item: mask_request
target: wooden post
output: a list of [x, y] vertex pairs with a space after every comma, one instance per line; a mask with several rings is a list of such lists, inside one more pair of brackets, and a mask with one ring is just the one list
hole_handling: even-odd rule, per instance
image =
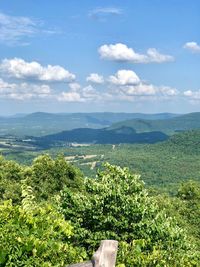
[[115, 267], [116, 258], [117, 254], [118, 242], [113, 240], [102, 240], [99, 249], [97, 250], [93, 256], [94, 264], [95, 267]]
[[117, 252], [118, 246], [118, 242], [114, 240], [102, 240], [99, 248], [94, 254], [92, 260], [84, 263], [74, 264], [67, 267], [115, 267]]

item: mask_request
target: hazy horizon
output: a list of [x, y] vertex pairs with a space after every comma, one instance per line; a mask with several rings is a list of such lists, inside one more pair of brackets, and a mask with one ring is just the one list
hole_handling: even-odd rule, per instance
[[149, 115], [166, 114], [183, 115], [193, 113], [199, 113], [197, 112], [176, 113], [170, 112], [161, 112], [155, 113], [137, 112], [122, 112], [124, 111], [118, 112], [107, 111], [91, 112], [80, 112], [82, 111], [76, 112], [53, 112], [37, 111], [33, 111], [35, 112], [19, 113], [13, 113], [5, 115], [0, 114], [0, 117], [4, 117], [23, 116], [34, 114], [40, 113], [43, 114], [55, 114], [59, 115], [66, 114], [92, 114], [105, 113], [122, 114], [140, 114]]

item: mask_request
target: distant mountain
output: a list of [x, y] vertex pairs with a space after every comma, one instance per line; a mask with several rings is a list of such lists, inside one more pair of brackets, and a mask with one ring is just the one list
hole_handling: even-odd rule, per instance
[[8, 116], [6, 117], [11, 118], [21, 118], [26, 116], [29, 114], [23, 113], [16, 113], [16, 114]]
[[51, 146], [57, 144], [74, 142], [81, 143], [113, 144], [122, 143], [154, 143], [166, 140], [169, 136], [174, 134], [180, 132], [191, 130], [200, 129], [200, 113], [189, 113], [191, 114], [182, 115], [165, 119], [153, 120], [137, 119], [133, 119], [119, 122], [115, 123], [111, 126], [99, 129], [83, 128], [74, 129], [69, 131], [63, 131], [59, 133], [45, 136], [37, 139], [38, 144], [43, 145]]
[[57, 113], [57, 114], [41, 112], [37, 112], [30, 114], [21, 114], [9, 117], [0, 117], [0, 135], [11, 135], [24, 136], [28, 135], [35, 136], [42, 136], [60, 132], [66, 130], [70, 130], [78, 128], [91, 128], [96, 129], [108, 127], [115, 123], [122, 121], [133, 119], [137, 119], [160, 120], [160, 119], [164, 120], [179, 116], [176, 114], [167, 113], [155, 114], [127, 113], [113, 113], [109, 112], [101, 113]]
[[184, 131], [196, 129], [200, 129], [200, 112], [195, 112], [197, 113], [192, 113], [174, 117], [170, 118], [166, 120], [161, 119], [159, 120], [134, 119], [119, 122], [114, 124], [108, 129], [112, 130], [117, 129], [123, 127], [128, 127], [133, 129], [138, 133], [157, 131], [163, 132], [164, 133], [168, 135], [170, 135], [180, 131]]
[[106, 129], [108, 128], [100, 129], [81, 128], [68, 131], [64, 131], [59, 133], [45, 136], [41, 137], [35, 138], [34, 144], [44, 147], [49, 147], [57, 145], [72, 143], [77, 142], [75, 143], [106, 144], [132, 143], [154, 143], [166, 140], [168, 137], [165, 133], [159, 132], [137, 133], [131, 128], [127, 127], [122, 127], [117, 129], [111, 130]]

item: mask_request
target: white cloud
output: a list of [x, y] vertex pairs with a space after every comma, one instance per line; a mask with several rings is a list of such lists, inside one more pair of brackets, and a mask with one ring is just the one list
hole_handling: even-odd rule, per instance
[[30, 44], [26, 41], [24, 41], [25, 38], [30, 37], [36, 36], [38, 34], [54, 34], [57, 32], [55, 31], [50, 29], [44, 30], [42, 27], [42, 22], [28, 17], [16, 16], [10, 16], [0, 12], [0, 42], [9, 45], [26, 45]]
[[120, 70], [114, 75], [112, 75], [107, 78], [104, 83], [104, 87], [100, 89], [94, 87], [94, 85], [82, 86], [79, 83], [73, 82], [66, 84], [66, 91], [61, 91], [60, 87], [52, 89], [48, 84], [43, 84], [39, 82], [34, 83], [34, 81], [21, 83], [18, 81], [11, 83], [0, 78], [0, 98], [20, 100], [22, 101], [29, 100], [33, 100], [50, 99], [56, 101], [68, 102], [95, 103], [105, 103], [125, 101], [133, 102], [138, 101], [168, 100], [179, 96], [183, 96], [187, 97], [191, 100], [200, 99], [200, 91], [195, 92], [187, 91], [181, 94], [177, 89], [165, 86], [156, 86], [141, 80], [133, 70]]
[[140, 83], [140, 79], [136, 74], [134, 71], [128, 70], [120, 70], [114, 75], [109, 76], [108, 80], [111, 84], [118, 85], [131, 85], [138, 84]]
[[44, 84], [40, 85], [24, 83], [10, 83], [6, 82], [1, 79], [0, 80], [0, 98], [10, 98], [19, 100], [23, 100], [35, 98], [42, 98], [51, 97], [52, 92], [51, 88], [47, 85]]
[[152, 100], [152, 97], [156, 97], [156, 99], [168, 99], [176, 96], [180, 93], [177, 89], [165, 86], [156, 86], [152, 84], [147, 83], [141, 80], [134, 71], [128, 70], [119, 70], [115, 75], [109, 76], [108, 80], [109, 84], [109, 92], [113, 97], [113, 99], [116, 98], [119, 100], [128, 101], [132, 101], [140, 99], [146, 100], [148, 99]]
[[121, 89], [123, 92], [125, 94], [129, 96], [148, 96], [155, 95], [157, 91], [155, 87], [156, 86], [154, 86], [150, 84], [145, 84], [141, 83], [135, 86], [126, 86], [121, 88]]
[[190, 90], [185, 91], [184, 94], [183, 92], [184, 96], [190, 97], [193, 96], [193, 92]]
[[153, 62], [158, 63], [169, 62], [174, 60], [173, 56], [170, 55], [160, 54], [157, 49], [153, 48], [149, 48], [147, 51], [147, 59], [146, 63], [150, 63]]
[[93, 103], [100, 100], [104, 98], [104, 93], [97, 91], [92, 85], [88, 85], [88, 86], [82, 88], [77, 91], [72, 90], [65, 92], [60, 93], [57, 97], [58, 101], [71, 102], [90, 102], [92, 101]]
[[87, 82], [90, 82], [96, 84], [103, 84], [104, 83], [104, 79], [103, 76], [100, 75], [96, 73], [91, 73], [86, 79]]
[[51, 65], [43, 66], [39, 63], [35, 61], [31, 62], [27, 62], [24, 60], [19, 58], [16, 58], [12, 59], [5, 59], [1, 62], [0, 67], [0, 71], [12, 77], [19, 79], [23, 79], [34, 80], [52, 82], [52, 81], [63, 82], [70, 82], [74, 80], [75, 79], [75, 75], [69, 72], [69, 71], [58, 65], [53, 66]]
[[159, 91], [162, 95], [167, 96], [176, 96], [180, 93], [179, 92], [176, 88], [172, 88], [167, 86], [162, 86], [157, 88], [159, 88]]
[[183, 45], [184, 48], [189, 50], [190, 51], [194, 53], [200, 53], [200, 45], [199, 45], [195, 42], [189, 42], [185, 43], [184, 47]]
[[79, 83], [73, 82], [74, 83], [69, 83], [69, 85], [68, 85], [71, 90], [74, 91], [79, 91], [77, 90], [81, 89], [81, 85]]
[[91, 85], [84, 87], [82, 90], [82, 94], [85, 99], [90, 100], [96, 101], [97, 100], [101, 98], [101, 96], [100, 92], [99, 92], [92, 86]]
[[91, 18], [99, 20], [104, 19], [108, 16], [117, 16], [122, 14], [122, 10], [120, 8], [114, 7], [99, 7], [94, 9], [89, 12], [89, 17], [91, 17]]
[[188, 91], [184, 91], [183, 95], [186, 97], [187, 97], [192, 100], [200, 100], [200, 90], [196, 91], [186, 90]]
[[15, 89], [16, 85], [17, 84], [12, 83], [8, 83], [3, 80], [0, 78], [0, 94], [5, 93], [11, 92]]
[[106, 44], [101, 46], [98, 50], [99, 53], [101, 58], [103, 59], [117, 61], [137, 63], [153, 63], [153, 62], [157, 63], [161, 63], [175, 60], [172, 56], [168, 55], [161, 54], [154, 48], [150, 48], [148, 49], [146, 54], [142, 54], [136, 53], [133, 49], [128, 47], [125, 44], [119, 43], [116, 44], [112, 44], [108, 45]]
[[85, 101], [81, 96], [79, 93], [70, 91], [68, 92], [63, 92], [57, 97], [58, 101], [69, 102], [83, 102]]

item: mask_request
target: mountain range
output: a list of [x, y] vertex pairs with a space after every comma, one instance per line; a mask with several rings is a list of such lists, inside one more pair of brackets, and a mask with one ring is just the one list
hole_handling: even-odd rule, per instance
[[17, 114], [13, 116], [6, 117], [0, 116], [0, 135], [7, 135], [24, 136], [28, 135], [37, 136], [42, 136], [60, 132], [62, 131], [75, 129], [78, 128], [91, 128], [96, 129], [108, 127], [115, 123], [127, 120], [135, 119], [152, 120], [163, 120], [179, 116], [176, 114], [167, 113], [155, 114], [129, 113], [113, 113], [109, 112], [99, 113], [56, 113], [58, 114], [51, 113], [38, 112], [30, 114]]
[[200, 113], [191, 113], [187, 114], [178, 116], [172, 116], [167, 119], [155, 119], [150, 120], [140, 118], [122, 121], [115, 123], [110, 126], [99, 129], [85, 128], [80, 128], [64, 131], [58, 133], [35, 138], [35, 142], [40, 145], [45, 146], [51, 146], [65, 144], [75, 142], [79, 143], [102, 144], [108, 144], [131, 143], [154, 143], [163, 141], [168, 139], [172, 135], [178, 132], [182, 132], [190, 130], [200, 129]]

